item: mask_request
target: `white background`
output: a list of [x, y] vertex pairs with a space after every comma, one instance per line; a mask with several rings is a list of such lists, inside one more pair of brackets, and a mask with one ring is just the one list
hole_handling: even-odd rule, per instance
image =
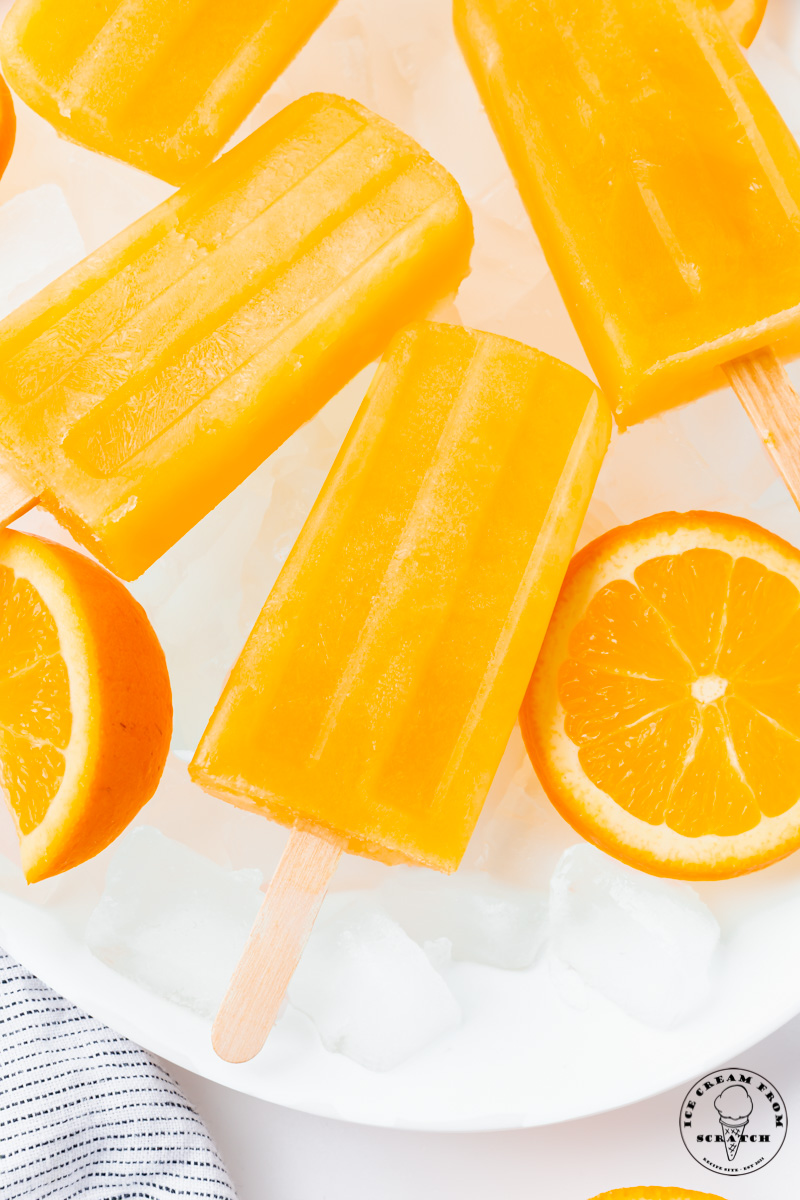
[[[231, 1174], [241, 1200], [587, 1200], [610, 1188], [644, 1185], [677, 1186], [715, 1194], [727, 1200], [796, 1200], [800, 1193], [800, 1017], [726, 1066], [743, 1066], [765, 1076], [780, 1090], [788, 1111], [788, 1132], [784, 1146], [773, 1162], [751, 1177], [726, 1179], [695, 1164], [683, 1145], [679, 1131], [679, 1114], [687, 1086], [628, 1108], [593, 1118], [542, 1128], [503, 1133], [417, 1133], [369, 1128], [301, 1114], [241, 1095], [165, 1063], [206, 1121]], [[576, 1072], [573, 1086], [581, 1088], [580, 1074]]]

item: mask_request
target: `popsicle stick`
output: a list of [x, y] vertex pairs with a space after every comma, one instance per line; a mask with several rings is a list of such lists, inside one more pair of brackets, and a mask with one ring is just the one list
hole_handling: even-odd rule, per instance
[[0, 528], [4, 527], [36, 505], [38, 501], [36, 496], [32, 495], [28, 489], [21, 485], [0, 467]]
[[800, 397], [795, 390], [785, 369], [772, 350], [768, 347], [727, 363], [724, 370], [732, 387], [762, 439], [773, 462], [788, 488], [796, 504], [800, 509]]
[[293, 831], [268, 890], [213, 1026], [212, 1041], [216, 1053], [228, 1062], [237, 1063], [248, 1061], [261, 1049], [277, 1017], [289, 982], [298, 963], [342, 851], [340, 847], [305, 832]]

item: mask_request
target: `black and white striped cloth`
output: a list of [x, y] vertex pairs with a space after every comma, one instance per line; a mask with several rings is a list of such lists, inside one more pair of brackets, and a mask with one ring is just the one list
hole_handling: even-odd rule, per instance
[[7, 1200], [167, 1200], [171, 1197], [235, 1200], [234, 1190], [207, 1130], [169, 1075], [144, 1051], [63, 999], [0, 950], [0, 1198]]

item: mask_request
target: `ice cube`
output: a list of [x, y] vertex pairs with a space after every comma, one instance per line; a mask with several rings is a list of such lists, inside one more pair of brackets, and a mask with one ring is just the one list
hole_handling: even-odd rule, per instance
[[769, 40], [780, 45], [791, 55], [794, 49], [793, 62], [796, 70], [800, 65], [800, 29], [800, 12], [797, 8], [796, 0], [770, 0], [759, 35], [757, 47], [762, 47], [765, 41]]
[[238, 583], [247, 552], [257, 537], [268, 500], [246, 488], [238, 488], [162, 557], [140, 579], [129, 585], [134, 596], [143, 604], [164, 649], [172, 681], [174, 709], [173, 749], [185, 756], [192, 754], [245, 638], [238, 621], [242, 595]]
[[215, 1016], [263, 898], [260, 871], [255, 869], [227, 870], [150, 826], [137, 826], [126, 835], [109, 865], [103, 895], [90, 917], [86, 932], [87, 945], [95, 956], [115, 970], [156, 993], [205, 1017]]
[[479, 963], [505, 969], [520, 969], [531, 966], [544, 940], [546, 927], [547, 898], [544, 893], [512, 887], [482, 872], [459, 872], [456, 876], [445, 877], [424, 869], [398, 868], [381, 888], [381, 899], [388, 912], [416, 942], [422, 944], [444, 938], [452, 945], [452, 959]]
[[85, 253], [84, 243], [63, 191], [58, 185], [47, 183], [16, 195], [0, 207], [0, 319], [6, 315], [81, 259]]
[[492, 877], [519, 888], [547, 892], [552, 874], [565, 849], [575, 843], [575, 832], [558, 813], [543, 791], [527, 755], [519, 728], [515, 726], [464, 858], [462, 868], [489, 872]]
[[767, 37], [760, 37], [748, 54], [750, 64], [795, 137], [800, 136], [800, 80], [792, 60], [800, 45], [800, 25], [794, 16], [796, 29], [792, 39], [786, 38], [786, 50]]
[[[300, 429], [261, 466], [129, 587], [145, 608], [164, 649], [173, 687], [174, 719], [173, 750], [184, 758], [191, 757], [230, 671], [305, 520], [340, 444], [325, 421], [338, 419], [320, 415]], [[357, 407], [352, 385], [331, 403], [353, 411]], [[365, 388], [370, 374], [362, 372], [358, 382]]]
[[[335, 917], [318, 921], [289, 989], [289, 1001], [312, 1020], [327, 1050], [340, 1053], [372, 1071], [391, 1070], [460, 1024], [460, 1006], [427, 955], [380, 906], [371, 900], [361, 898], [347, 904]], [[433, 956], [440, 959], [439, 946]]]
[[704, 1001], [710, 986], [710, 971], [721, 933], [718, 921], [689, 885], [648, 876], [617, 862], [592, 846], [578, 843], [565, 852], [551, 880], [551, 946], [556, 955], [583, 978], [585, 982], [643, 1023], [663, 1027], [679, 1023]]

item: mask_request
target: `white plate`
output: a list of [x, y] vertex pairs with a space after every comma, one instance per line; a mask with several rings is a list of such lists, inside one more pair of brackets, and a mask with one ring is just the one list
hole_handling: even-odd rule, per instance
[[[17, 855], [10, 824], [3, 821], [0, 835], [0, 941], [15, 956], [68, 997], [151, 1050], [213, 1080], [289, 1107], [366, 1123], [418, 1129], [500, 1129], [543, 1124], [595, 1113], [644, 1098], [732, 1058], [800, 1011], [800, 857], [746, 879], [698, 889], [722, 921], [724, 936], [713, 993], [691, 1020], [672, 1032], [649, 1030], [591, 992], [570, 1002], [547, 956], [529, 971], [507, 972], [463, 963], [455, 968], [453, 982], [465, 1014], [463, 1026], [393, 1072], [378, 1075], [324, 1050], [307, 1018], [289, 1009], [256, 1062], [238, 1068], [223, 1064], [211, 1053], [208, 1022], [136, 986], [92, 957], [82, 940], [86, 920], [100, 893], [110, 852], [61, 878], [25, 890], [13, 865]], [[334, 13], [247, 123], [248, 129], [305, 91], [326, 89], [354, 96], [395, 121], [422, 142], [456, 174], [477, 217], [474, 269], [449, 317], [529, 341], [587, 371], [586, 364], [449, 31], [449, 0], [341, 0]], [[177, 748], [186, 753], [201, 730], [232, 660], [311, 502], [363, 389], [362, 376], [136, 585], [166, 647], [177, 695]], [[800, 517], [774, 474], [755, 435], [730, 394], [722, 393], [633, 430], [613, 442], [587, 522], [584, 540], [612, 525], [667, 508], [715, 507], [751, 517], [800, 545]], [[0, 202], [46, 182], [61, 185], [89, 250], [167, 195], [167, 186], [59, 140], [48, 127], [18, 104], [18, 148], [0, 187]], [[141, 819], [224, 864], [273, 868], [284, 835], [259, 818], [233, 810], [192, 788], [177, 757]], [[546, 806], [529, 780], [527, 813], [504, 809], [509, 780], [524, 762], [516, 734], [469, 853], [469, 863], [542, 886], [561, 848], [577, 839]], [[791, 50], [797, 21], [792, 0], [771, 0], [769, 41], [762, 36], [753, 60], [797, 133], [800, 126], [800, 84], [774, 38]], [[387, 869], [349, 859], [335, 886], [369, 886]], [[204, 553], [210, 558], [205, 577], [175, 582]], [[249, 582], [243, 598], [229, 586], [244, 562]], [[518, 819], [523, 856], [515, 837], [499, 837], [501, 825]], [[27, 527], [54, 532], [47, 516], [35, 516]]]
[[[547, 956], [529, 971], [509, 972], [468, 964], [457, 965], [452, 983], [466, 1015], [462, 1026], [392, 1072], [374, 1073], [323, 1049], [309, 1020], [288, 1008], [258, 1059], [241, 1067], [224, 1064], [211, 1052], [209, 1022], [136, 986], [95, 959], [82, 943], [81, 930], [101, 882], [105, 863], [90, 864], [56, 885], [35, 904], [0, 894], [0, 943], [57, 990], [150, 1050], [208, 1078], [244, 1092], [303, 1111], [365, 1123], [422, 1130], [478, 1130], [519, 1128], [584, 1116], [643, 1099], [729, 1061], [800, 1011], [800, 861], [796, 858], [748, 879], [699, 889], [723, 920], [724, 943], [712, 997], [693, 1019], [673, 1031], [654, 1030], [636, 1022], [595, 993], [587, 992], [578, 1006], [567, 1002]], [[171, 834], [191, 816], [206, 828], [215, 826], [215, 802], [187, 791], [177, 807], [169, 789], [148, 808], [146, 815]], [[249, 857], [249, 861], [272, 862], [281, 838], [276, 834], [274, 852]], [[238, 813], [256, 834], [260, 818]]]

